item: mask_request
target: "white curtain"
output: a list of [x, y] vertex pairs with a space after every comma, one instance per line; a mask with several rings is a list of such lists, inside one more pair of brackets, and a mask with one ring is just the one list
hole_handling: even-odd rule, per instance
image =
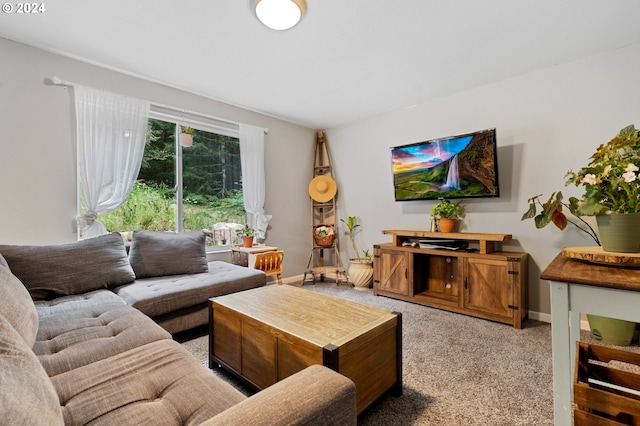
[[239, 124], [239, 130], [240, 150], [244, 201], [244, 205], [247, 216], [247, 224], [251, 227], [255, 229], [255, 237], [259, 240], [264, 240], [266, 237], [266, 231], [272, 215], [264, 215], [265, 190], [264, 155], [264, 129], [260, 127], [244, 124]]
[[77, 147], [78, 171], [86, 210], [78, 213], [78, 224], [80, 228], [86, 226], [81, 238], [95, 237], [107, 233], [103, 224], [97, 220], [99, 214], [114, 210], [126, 200], [137, 178], [141, 165], [146, 139], [147, 125], [150, 106], [149, 102], [78, 85], [73, 85], [71, 92], [74, 101], [75, 115], [75, 132]]

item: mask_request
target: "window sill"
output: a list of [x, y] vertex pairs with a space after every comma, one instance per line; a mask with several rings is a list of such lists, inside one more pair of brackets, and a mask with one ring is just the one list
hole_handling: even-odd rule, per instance
[[221, 246], [207, 246], [206, 249], [206, 253], [209, 254], [216, 254], [220, 253], [231, 252], [231, 246], [229, 245], [225, 245]]

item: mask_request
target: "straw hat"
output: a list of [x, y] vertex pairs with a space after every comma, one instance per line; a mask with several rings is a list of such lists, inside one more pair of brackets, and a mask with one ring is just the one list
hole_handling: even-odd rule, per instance
[[312, 179], [309, 185], [309, 193], [312, 199], [319, 202], [326, 202], [332, 199], [335, 195], [337, 191], [337, 186], [334, 180], [329, 176], [325, 175], [321, 175]]

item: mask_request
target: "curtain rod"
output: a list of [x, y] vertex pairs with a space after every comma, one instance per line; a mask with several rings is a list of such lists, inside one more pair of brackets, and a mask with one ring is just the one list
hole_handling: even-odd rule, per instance
[[[163, 109], [179, 113], [187, 114], [198, 117], [221, 122], [233, 125], [239, 125], [240, 123], [202, 113], [195, 112], [168, 105], [158, 103], [154, 102], [149, 102], [152, 106]], [[54, 76], [48, 79], [45, 79], [45, 84], [66, 87], [75, 85], [74, 83], [59, 78], [59, 77]], [[268, 128], [264, 128], [264, 134], [268, 134], [269, 130]]]

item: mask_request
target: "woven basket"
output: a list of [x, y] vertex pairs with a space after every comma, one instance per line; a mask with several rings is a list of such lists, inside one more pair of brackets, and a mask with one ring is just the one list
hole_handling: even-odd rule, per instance
[[[336, 232], [334, 227], [329, 224], [321, 224], [314, 226], [313, 231], [314, 242], [317, 246], [324, 247], [329, 247], [333, 246], [334, 241]], [[331, 228], [329, 234], [323, 237], [317, 236], [315, 231], [321, 227]]]

